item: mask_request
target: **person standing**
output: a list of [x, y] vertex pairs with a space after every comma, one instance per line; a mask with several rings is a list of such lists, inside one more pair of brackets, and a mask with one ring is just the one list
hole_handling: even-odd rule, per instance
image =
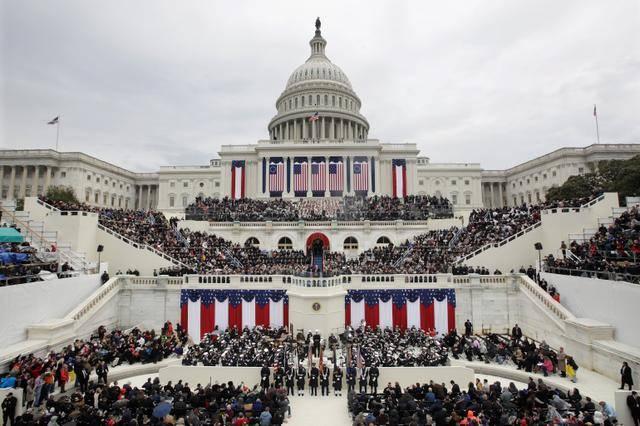
[[625, 361], [624, 361], [621, 368], [620, 372], [621, 376], [621, 387], [618, 389], [624, 389], [624, 386], [627, 385], [629, 390], [631, 390], [634, 383], [633, 382], [632, 371], [627, 362]]
[[289, 366], [288, 370], [286, 372], [285, 376], [285, 380], [287, 391], [287, 396], [290, 394], [292, 397], [294, 394], [295, 372], [293, 368], [293, 366]]
[[346, 376], [346, 380], [348, 388], [348, 392], [350, 392], [354, 391], [356, 381], [357, 373], [357, 369], [353, 366], [349, 366], [348, 368], [347, 366]]
[[640, 399], [636, 391], [632, 391], [626, 398], [626, 404], [629, 409], [634, 422], [634, 426], [640, 426]]
[[270, 370], [266, 363], [262, 366], [260, 374], [261, 376], [261, 386], [262, 390], [265, 390], [269, 388]]
[[560, 248], [562, 253], [563, 259], [567, 260], [566, 259], [567, 246], [565, 242], [566, 241], [562, 241], [561, 244]]
[[11, 391], [6, 396], [1, 405], [3, 418], [3, 423], [5, 426], [11, 423], [11, 426], [15, 426], [15, 416], [17, 403], [17, 399]]
[[367, 389], [369, 370], [365, 365], [361, 369], [359, 377], [359, 392], [362, 393], [367, 393]]
[[341, 393], [342, 385], [342, 379], [343, 375], [342, 371], [339, 366], [336, 365], [333, 372], [333, 380], [334, 396], [342, 396], [342, 391]]
[[297, 382], [298, 396], [304, 396], [304, 389], [306, 378], [306, 370], [301, 364], [298, 368], [296, 376]]
[[105, 361], [101, 361], [96, 368], [96, 373], [98, 377], [98, 383], [102, 382], [106, 385], [108, 384], [108, 380], [107, 380], [109, 368]]
[[379, 370], [376, 364], [375, 364], [370, 368], [369, 377], [369, 384], [371, 389], [371, 393], [375, 395], [377, 394], [378, 380], [379, 374]]
[[473, 334], [473, 326], [470, 320], [468, 319], [467, 319], [464, 325], [465, 329], [465, 334], [468, 338], [469, 337]]
[[317, 396], [317, 391], [319, 375], [319, 371], [317, 367], [316, 368], [315, 363], [314, 363], [309, 373], [309, 379], [310, 395], [315, 396], [313, 395]]
[[329, 396], [329, 370], [327, 367], [323, 367], [321, 374], [320, 372], [320, 377], [321, 395], [324, 396]]
[[566, 354], [563, 347], [559, 347], [559, 351], [557, 354], [557, 361], [558, 369], [560, 373], [561, 377], [566, 377]]

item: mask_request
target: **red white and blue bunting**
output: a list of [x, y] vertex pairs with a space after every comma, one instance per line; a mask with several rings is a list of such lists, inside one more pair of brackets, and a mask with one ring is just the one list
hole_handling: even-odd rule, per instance
[[288, 326], [289, 306], [288, 297], [285, 290], [252, 290], [182, 289], [181, 294], [181, 324], [196, 343], [200, 341], [201, 337], [217, 328], [221, 330], [229, 328], [238, 328], [259, 326], [270, 327]]
[[455, 312], [456, 302], [455, 289], [404, 289], [382, 290], [374, 289], [372, 290], [348, 290], [345, 300], [345, 324], [357, 328], [364, 323], [371, 327], [393, 328], [398, 327], [402, 329], [414, 327], [426, 330], [435, 330], [439, 335], [447, 332], [455, 328]]

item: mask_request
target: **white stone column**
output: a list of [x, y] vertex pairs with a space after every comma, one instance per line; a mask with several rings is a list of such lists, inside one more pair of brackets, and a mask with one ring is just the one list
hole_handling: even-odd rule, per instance
[[147, 185], [147, 198], [146, 202], [147, 206], [147, 210], [151, 210], [151, 185]]
[[495, 204], [494, 192], [493, 185], [494, 187], [493, 182], [491, 182], [489, 183], [490, 195], [490, 207], [492, 208], [496, 207]]
[[32, 186], [31, 196], [39, 196], [38, 191], [39, 171], [39, 167], [40, 166], [36, 165], [34, 171], [33, 181]]
[[26, 188], [27, 170], [27, 166], [25, 165], [26, 166], [22, 166], [22, 175], [21, 180], [19, 193], [19, 197], [17, 198], [21, 199], [25, 197]]
[[7, 199], [14, 199], [15, 197], [15, 184], [16, 166], [10, 166], [11, 168], [10, 178], [8, 191], [7, 195]]
[[308, 138], [307, 133], [307, 124], [306, 122], [307, 120], [303, 118], [302, 121], [302, 135], [301, 139], [306, 139]]
[[497, 206], [499, 207], [503, 207], [504, 202], [503, 197], [503, 191], [502, 184], [500, 181], [499, 186], [499, 202]]
[[[142, 210], [142, 185], [138, 185], [138, 193], [137, 208], [138, 210]], [[178, 203], [177, 199], [176, 201], [176, 205]], [[178, 195], [175, 196], [178, 197]]]
[[329, 172], [328, 168], [329, 162], [329, 157], [325, 157], [325, 189], [324, 196], [327, 197], [327, 194], [330, 194], [329, 189]]
[[4, 199], [3, 198], [2, 194], [4, 181], [4, 166], [2, 165], [0, 165], [0, 200]]
[[329, 137], [331, 140], [335, 140], [336, 139], [335, 134], [335, 120], [333, 116], [331, 119], [330, 127], [331, 125]]
[[46, 194], [48, 188], [50, 184], [52, 171], [53, 168], [49, 166], [46, 166], [45, 173], [45, 180], [43, 188], [43, 194]]

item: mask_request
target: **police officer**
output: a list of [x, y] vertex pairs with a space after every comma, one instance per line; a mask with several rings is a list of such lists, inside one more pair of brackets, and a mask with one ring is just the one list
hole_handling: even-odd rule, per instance
[[341, 389], [342, 391], [342, 379], [343, 375], [342, 371], [339, 366], [336, 365], [333, 372], [333, 380], [334, 396], [342, 396]]
[[269, 388], [270, 369], [269, 368], [265, 363], [264, 365], [261, 369], [261, 386], [263, 390], [265, 390]]
[[376, 364], [375, 364], [370, 368], [369, 375], [369, 384], [371, 388], [371, 392], [375, 395], [377, 394], [379, 372], [378, 368]]
[[357, 373], [357, 369], [352, 365], [348, 367], [347, 366], [346, 375], [346, 380], [348, 387], [348, 392], [354, 391], [354, 389], [356, 381]]
[[310, 394], [313, 396], [317, 396], [317, 391], [319, 375], [319, 371], [317, 367], [316, 368], [315, 363], [314, 363], [309, 373], [309, 380]]
[[306, 378], [306, 370], [301, 364], [298, 368], [296, 375], [296, 381], [298, 392], [298, 396], [304, 396], [304, 389]]
[[362, 393], [367, 393], [367, 384], [368, 380], [369, 370], [366, 366], [363, 366], [360, 371], [359, 378], [359, 392]]
[[328, 368], [324, 366], [320, 375], [321, 395], [324, 396], [329, 396], [329, 387], [330, 373]]
[[286, 372], [285, 377], [285, 381], [287, 389], [287, 396], [290, 394], [292, 397], [294, 394], [294, 386], [296, 373], [292, 365], [290, 365]]

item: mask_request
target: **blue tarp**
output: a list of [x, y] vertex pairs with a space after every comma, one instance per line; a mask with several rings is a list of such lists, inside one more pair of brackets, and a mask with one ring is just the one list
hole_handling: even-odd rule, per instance
[[22, 263], [28, 261], [28, 254], [22, 253], [2, 252], [0, 255], [0, 263], [5, 264], [9, 264]]

